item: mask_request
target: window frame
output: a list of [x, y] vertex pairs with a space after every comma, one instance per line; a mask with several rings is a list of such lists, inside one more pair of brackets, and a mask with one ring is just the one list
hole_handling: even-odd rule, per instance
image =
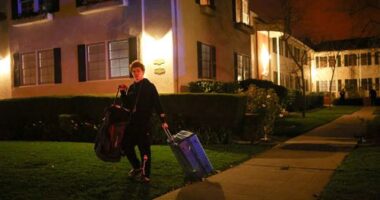
[[[43, 50], [40, 50], [36, 52], [37, 60], [37, 65], [38, 81], [38, 85], [54, 84], [55, 82], [55, 74], [54, 57], [54, 49], [47, 49]], [[44, 52], [48, 52], [50, 51], [51, 53], [51, 62], [52, 60], [51, 66], [48, 67], [51, 68], [52, 72], [53, 73], [49, 74], [51, 79], [51, 82], [41, 82], [41, 66], [40, 53]]]
[[[122, 39], [120, 40], [112, 40], [107, 42], [107, 56], [108, 66], [106, 66], [108, 71], [108, 79], [112, 79], [127, 78], [132, 78], [131, 73], [129, 69], [130, 58], [129, 51], [129, 45], [130, 47], [129, 40], [127, 39]], [[128, 58], [127, 71], [128, 71], [127, 75], [123, 76], [117, 76], [113, 77], [112, 74], [111, 56], [111, 51], [110, 44], [114, 42], [120, 42], [122, 41], [126, 41], [127, 43], [127, 49], [126, 47], [127, 52], [127, 56], [122, 58]], [[121, 58], [116, 58], [119, 59], [123, 59]]]
[[[251, 78], [252, 65], [251, 64], [251, 58], [249, 55], [236, 52], [234, 53], [235, 59], [235, 70], [236, 68], [235, 80], [240, 81], [249, 79], [250, 78]], [[239, 72], [240, 66], [241, 68], [241, 75], [242, 79], [240, 80], [239, 79]], [[241, 58], [241, 63], [239, 61], [239, 58]], [[245, 64], [248, 64], [248, 66], [245, 66]], [[241, 66], [239, 65], [241, 64]]]
[[[215, 46], [198, 41], [197, 44], [198, 64], [198, 79], [216, 79], [216, 60], [215, 56], [216, 50]], [[208, 52], [204, 52], [204, 48], [203, 47], [209, 48], [208, 56], [209, 60], [204, 60], [207, 59], [203, 56]], [[206, 67], [204, 65], [205, 62], [209, 63], [208, 74], [210, 75], [206, 76], [204, 72], [208, 70], [204, 68]]]

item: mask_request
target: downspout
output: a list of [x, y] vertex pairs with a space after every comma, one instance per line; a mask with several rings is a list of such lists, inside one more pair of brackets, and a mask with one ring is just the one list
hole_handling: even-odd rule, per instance
[[172, 19], [173, 47], [173, 62], [174, 86], [174, 90], [176, 93], [180, 92], [179, 79], [179, 67], [178, 44], [178, 4], [177, 0], [172, 0], [172, 8], [171, 6], [172, 12]]

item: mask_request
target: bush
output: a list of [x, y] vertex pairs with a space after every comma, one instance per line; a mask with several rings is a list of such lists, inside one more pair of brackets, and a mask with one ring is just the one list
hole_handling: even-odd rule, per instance
[[238, 92], [239, 86], [237, 82], [223, 82], [211, 80], [202, 80], [200, 81], [190, 82], [189, 85], [189, 91], [193, 93], [236, 93]]
[[258, 123], [257, 131], [258, 129], [258, 135], [264, 136], [271, 135], [273, 132], [274, 124], [275, 120], [279, 113], [281, 108], [279, 103], [279, 99], [276, 93], [273, 89], [266, 89], [260, 88], [253, 85], [248, 87], [247, 91], [243, 93], [247, 95], [247, 112], [254, 113], [258, 114], [258, 120], [257, 125]]
[[273, 82], [265, 80], [253, 79], [248, 79], [239, 82], [240, 87], [243, 91], [247, 91], [250, 85], [254, 85], [259, 88], [267, 89], [273, 89], [276, 93], [281, 103], [285, 103], [286, 97], [288, 93], [288, 89], [283, 86], [278, 85], [273, 83]]
[[[29, 140], [83, 141], [88, 142], [93, 142], [98, 128], [104, 115], [104, 109], [110, 105], [113, 101], [113, 97], [77, 96], [75, 97], [44, 97], [6, 100], [0, 101], [0, 109], [3, 113], [0, 116], [0, 128], [1, 130], [0, 139]], [[220, 94], [170, 94], [170, 95], [160, 95], [161, 102], [167, 114], [170, 127], [173, 128], [173, 133], [182, 129], [187, 129], [195, 132], [210, 143], [215, 143], [228, 142], [229, 136], [222, 136], [234, 132], [240, 128], [244, 116], [246, 99], [243, 95]], [[158, 117], [153, 117], [154, 122], [154, 127], [152, 132], [154, 142], [159, 143], [164, 143], [166, 138], [161, 129]]]

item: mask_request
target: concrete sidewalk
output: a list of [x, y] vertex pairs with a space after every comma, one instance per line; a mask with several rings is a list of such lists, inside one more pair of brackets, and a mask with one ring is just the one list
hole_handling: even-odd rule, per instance
[[281, 199], [282, 200], [300, 200], [317, 199], [320, 193], [328, 182], [331, 176], [345, 157], [355, 146], [358, 140], [353, 137], [364, 133], [366, 128], [365, 121], [373, 119], [373, 115], [374, 107], [364, 107], [360, 110], [350, 115], [345, 115], [331, 122], [285, 142], [245, 162], [240, 165], [208, 178], [205, 181], [189, 185], [166, 194], [156, 199], [162, 200], [164, 199], [193, 200], [209, 199], [221, 200], [225, 199], [232, 200], [246, 199], [273, 200]]

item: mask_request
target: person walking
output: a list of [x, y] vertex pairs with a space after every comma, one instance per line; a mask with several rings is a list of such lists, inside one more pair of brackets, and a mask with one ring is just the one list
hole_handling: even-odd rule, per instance
[[[130, 70], [135, 81], [129, 86], [128, 91], [125, 85], [120, 88], [122, 105], [125, 108], [131, 113], [131, 117], [126, 129], [122, 144], [123, 144], [123, 150], [133, 168], [129, 172], [129, 177], [139, 180], [145, 183], [150, 183], [151, 163], [151, 133], [150, 133], [152, 125], [151, 120], [151, 116], [155, 110], [161, 121], [161, 127], [167, 129], [168, 125], [165, 118], [165, 114], [162, 107], [157, 90], [154, 84], [144, 77], [145, 67], [140, 61], [136, 60], [130, 64]], [[136, 145], [138, 147], [140, 155], [140, 159], [137, 158], [135, 147]]]

